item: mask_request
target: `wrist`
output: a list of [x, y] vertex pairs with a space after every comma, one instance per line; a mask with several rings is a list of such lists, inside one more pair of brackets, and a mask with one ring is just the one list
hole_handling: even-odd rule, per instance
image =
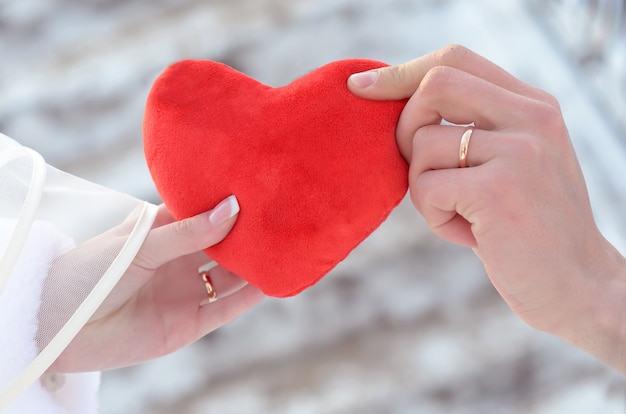
[[626, 259], [609, 243], [602, 238], [600, 253], [586, 263], [578, 268], [579, 272], [577, 276], [581, 282], [577, 289], [577, 293], [571, 296], [569, 318], [552, 333], [621, 372], [626, 374], [626, 317]]

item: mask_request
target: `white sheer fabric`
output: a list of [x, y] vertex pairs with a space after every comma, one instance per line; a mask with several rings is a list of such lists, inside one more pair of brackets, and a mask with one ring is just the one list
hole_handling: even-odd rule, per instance
[[[46, 164], [39, 154], [0, 134], [0, 230], [6, 243], [0, 243], [0, 303], [8, 298], [2, 294], [9, 282], [18, 288], [30, 289], [29, 280], [16, 266], [21, 257], [34, 256], [28, 246], [35, 233], [41, 233], [40, 229], [48, 229], [48, 237], [55, 238], [63, 247], [47, 264], [47, 271], [41, 285], [40, 301], [36, 313], [36, 332], [32, 340], [35, 347], [29, 362], [7, 381], [0, 383], [0, 412], [41, 376], [93, 314], [131, 263], [153, 223], [157, 206], [94, 184], [58, 170]], [[21, 315], [14, 315], [14, 323], [29, 323], [20, 319]], [[10, 340], [11, 332], [2, 331], [5, 340]]]

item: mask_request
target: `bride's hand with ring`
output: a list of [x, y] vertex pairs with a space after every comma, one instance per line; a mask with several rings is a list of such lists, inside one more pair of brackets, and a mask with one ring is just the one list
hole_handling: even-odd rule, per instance
[[[260, 302], [265, 295], [236, 275], [218, 266], [212, 265], [203, 249], [216, 244], [226, 237], [236, 221], [239, 207], [235, 197], [231, 196], [220, 203], [211, 211], [176, 222], [164, 205], [160, 206], [155, 222], [132, 264], [102, 305], [51, 367], [50, 372], [94, 371], [131, 365], [171, 353], [183, 347], [236, 318]], [[73, 260], [92, 251], [99, 251], [101, 246], [114, 238], [116, 228], [68, 252], [68, 260]]]
[[[626, 309], [626, 266], [624, 257], [603, 237], [595, 224], [584, 179], [557, 101], [553, 96], [521, 81], [486, 59], [460, 46], [450, 46], [403, 64], [353, 75], [347, 83], [351, 91], [359, 96], [370, 99], [409, 99], [397, 125], [396, 136], [401, 153], [410, 163], [409, 184], [412, 201], [434, 232], [443, 239], [472, 248], [482, 261], [492, 283], [513, 311], [535, 328], [553, 333], [626, 373], [626, 359], [623, 350], [626, 339], [626, 325], [622, 322]], [[458, 125], [474, 125], [472, 130]]]

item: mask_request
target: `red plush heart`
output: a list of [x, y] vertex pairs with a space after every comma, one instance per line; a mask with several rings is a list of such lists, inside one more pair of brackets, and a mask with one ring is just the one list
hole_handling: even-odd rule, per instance
[[158, 191], [175, 218], [182, 219], [208, 210], [225, 197], [233, 194], [237, 196], [241, 209], [237, 223], [224, 241], [206, 250], [208, 255], [226, 268], [238, 274], [268, 295], [282, 297], [293, 295], [317, 282], [383, 222], [407, 192], [407, 165], [399, 153], [395, 139], [395, 126], [406, 101], [373, 101], [357, 98], [346, 89], [349, 74], [383, 66], [381, 62], [359, 59], [349, 59], [328, 64], [305, 75], [285, 87], [271, 88], [223, 64], [211, 61], [183, 60], [167, 68], [156, 81], [148, 97], [144, 122], [145, 156]]

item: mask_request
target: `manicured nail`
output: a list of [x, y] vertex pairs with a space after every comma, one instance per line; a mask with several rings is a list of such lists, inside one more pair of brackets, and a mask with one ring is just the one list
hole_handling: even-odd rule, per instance
[[207, 272], [214, 268], [218, 266], [218, 264], [216, 261], [212, 260], [211, 261], [203, 265], [198, 268], [198, 273], [200, 274], [204, 272]]
[[215, 226], [219, 226], [239, 213], [240, 209], [238, 202], [235, 196], [231, 195], [218, 204], [213, 210], [210, 214], [209, 219], [211, 223]]
[[378, 71], [374, 70], [372, 71], [368, 71], [354, 74], [349, 77], [349, 81], [359, 88], [366, 88], [372, 85], [376, 80], [378, 76]]

